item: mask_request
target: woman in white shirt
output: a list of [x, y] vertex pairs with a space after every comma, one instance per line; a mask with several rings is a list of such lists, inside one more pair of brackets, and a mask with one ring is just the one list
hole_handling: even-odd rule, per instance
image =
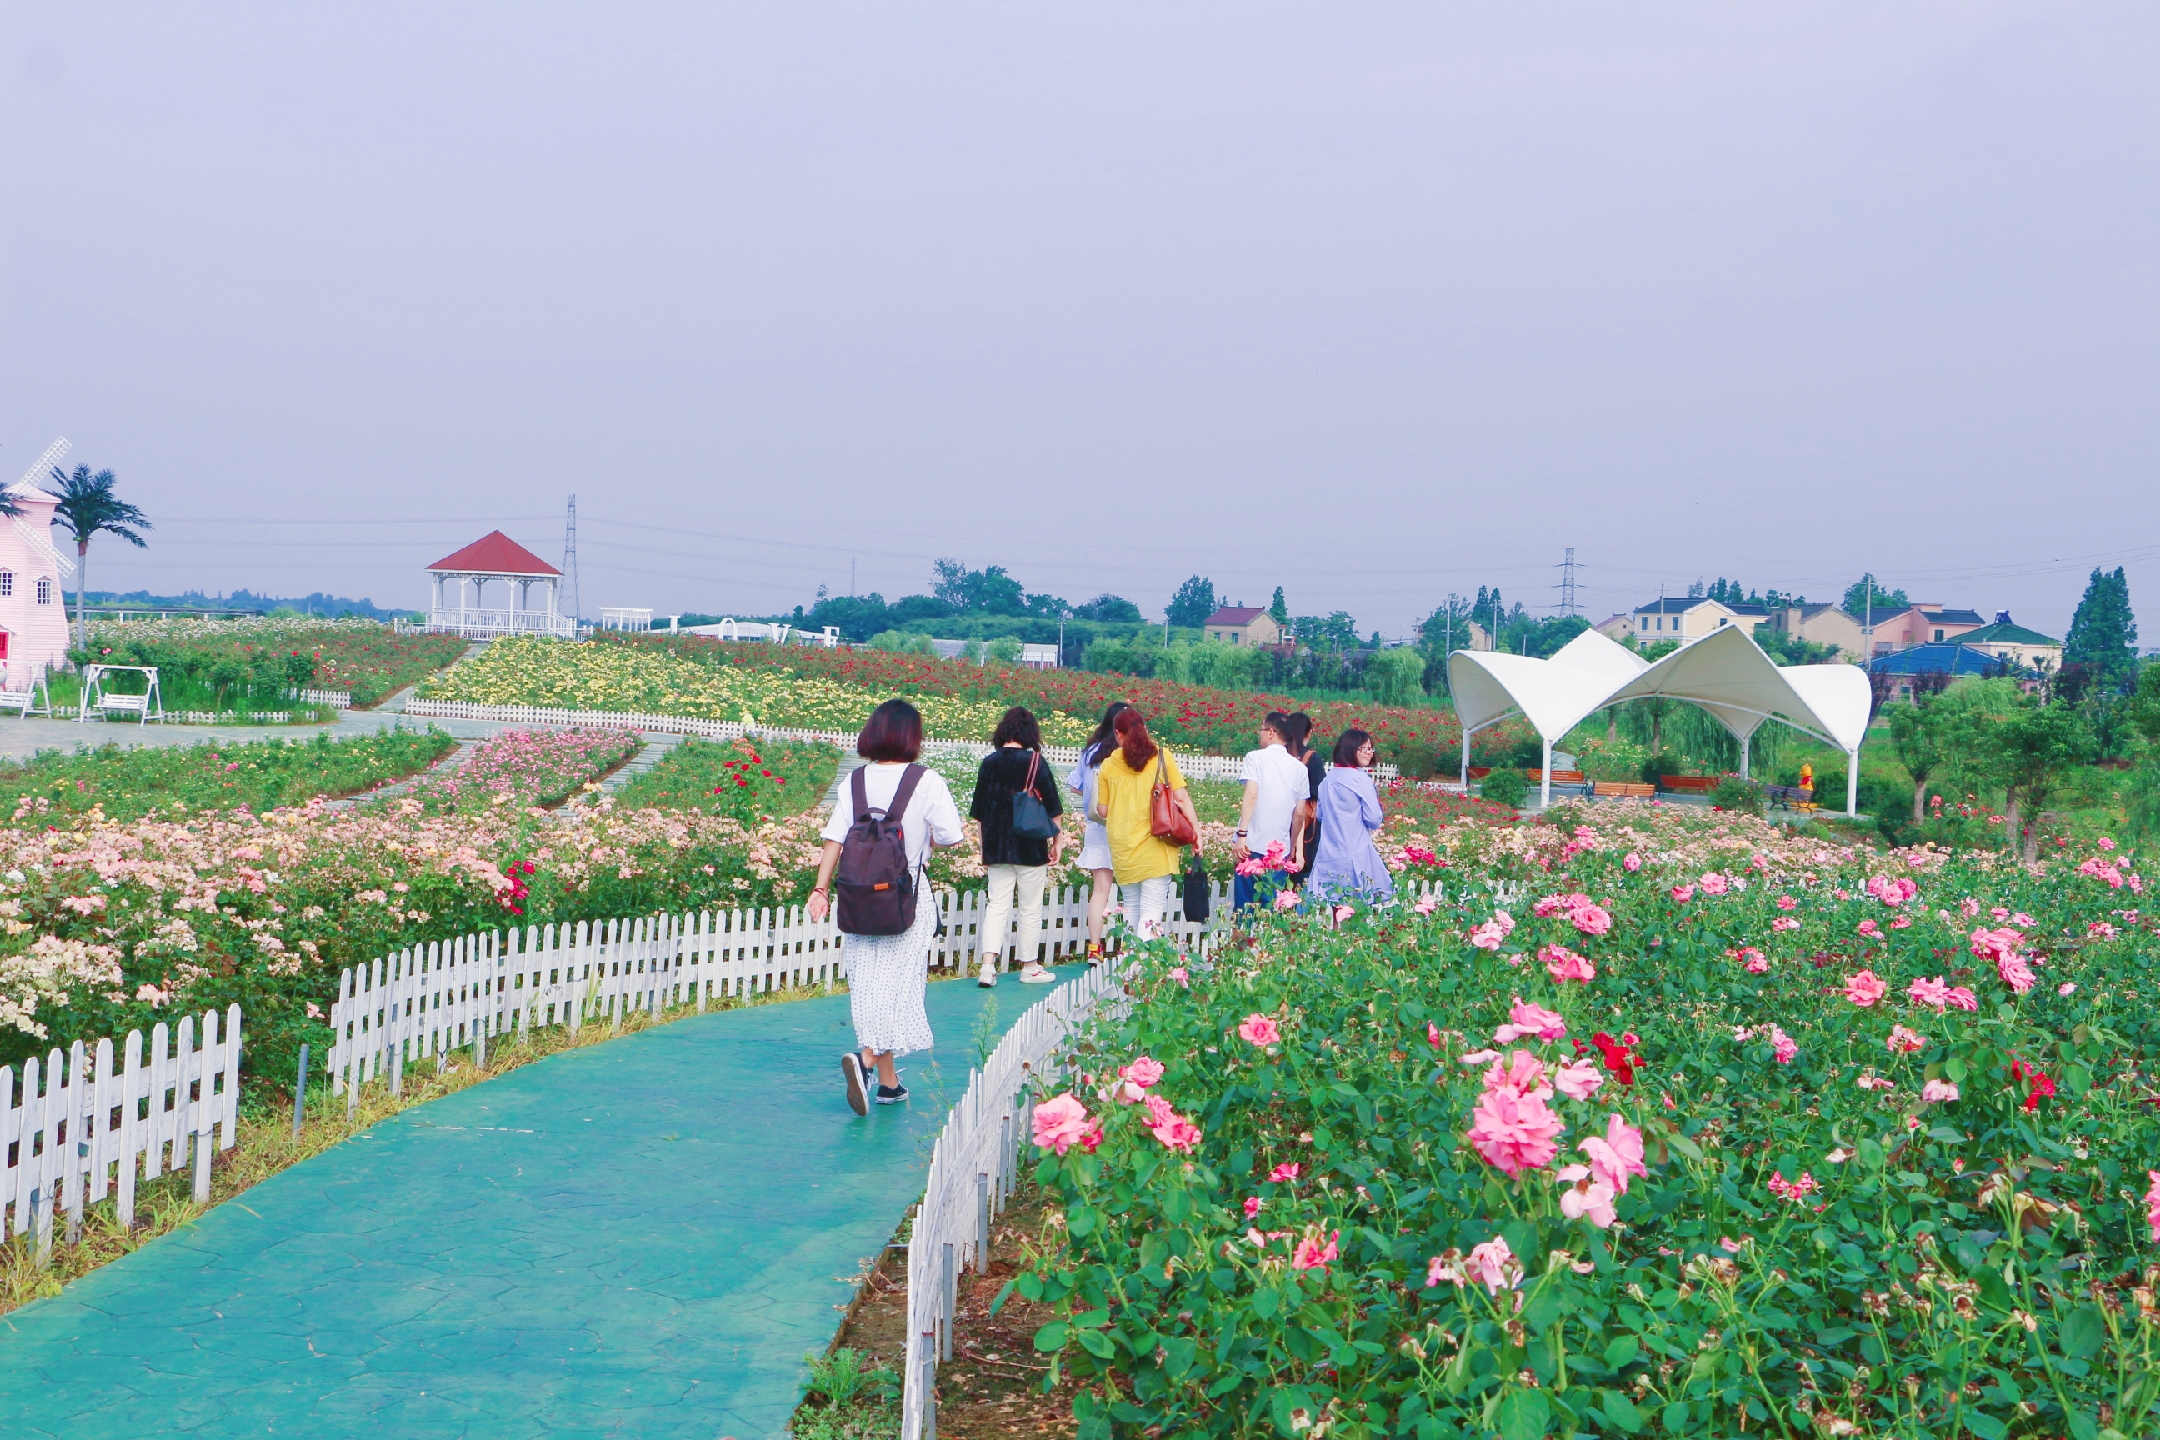
[[[899, 1055], [930, 1048], [934, 1042], [924, 1005], [928, 956], [937, 920], [936, 900], [925, 885], [924, 866], [930, 850], [960, 843], [965, 830], [946, 781], [936, 771], [914, 765], [923, 745], [921, 713], [905, 701], [894, 699], [879, 705], [860, 734], [857, 753], [870, 762], [862, 770], [866, 808], [875, 813], [892, 804], [909, 769], [920, 770], [900, 821], [907, 865], [918, 891], [913, 925], [897, 935], [844, 935], [841, 954], [849, 977], [852, 1021], [859, 1047], [841, 1058], [849, 1103], [859, 1116], [868, 1114], [866, 1073], [875, 1067], [878, 1104], [898, 1104], [909, 1098], [894, 1064]], [[853, 783], [842, 785], [832, 815], [822, 833], [824, 844], [815, 885], [805, 906], [811, 921], [823, 921], [830, 903], [830, 884], [855, 814]]]
[[1084, 819], [1083, 844], [1077, 865], [1091, 875], [1092, 884], [1087, 913], [1088, 938], [1086, 957], [1091, 966], [1100, 962], [1108, 905], [1113, 886], [1112, 858], [1105, 824], [1095, 816], [1096, 785], [1103, 760], [1118, 744], [1114, 728], [1118, 714], [1133, 707], [1121, 700], [1110, 703], [1098, 727], [1081, 749], [1079, 760], [1066, 777], [1066, 786], [1080, 798], [1079, 812]]

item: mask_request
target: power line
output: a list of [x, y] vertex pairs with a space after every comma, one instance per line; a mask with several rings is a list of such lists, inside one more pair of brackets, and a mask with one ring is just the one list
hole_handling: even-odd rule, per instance
[[1579, 614], [1575, 573], [1578, 567], [1575, 557], [1575, 547], [1569, 545], [1565, 552], [1565, 558], [1560, 567], [1563, 574], [1558, 586], [1561, 592], [1561, 601], [1558, 609], [1563, 615], [1573, 616]]

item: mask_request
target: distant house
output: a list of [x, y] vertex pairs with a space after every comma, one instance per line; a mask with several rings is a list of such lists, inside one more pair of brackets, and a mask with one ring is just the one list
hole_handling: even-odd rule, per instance
[[1026, 668], [1044, 670], [1059, 667], [1059, 647], [1055, 644], [1042, 644], [1026, 643], [1022, 645], [1018, 664]]
[[1890, 677], [1889, 698], [1911, 700], [1915, 677], [1926, 674], [1947, 674], [1953, 679], [2001, 674], [2003, 663], [2000, 658], [1976, 647], [1958, 642], [1929, 642], [1876, 656], [1868, 667], [1873, 674]]
[[1955, 609], [1931, 602], [1915, 602], [1903, 611], [1873, 618], [1872, 650], [1877, 655], [1899, 651], [1918, 645], [1956, 642], [1987, 624], [1982, 614], [1968, 609]]
[[1770, 617], [1771, 627], [1783, 634], [1813, 643], [1836, 645], [1841, 658], [1856, 663], [1863, 658], [1865, 643], [1861, 625], [1837, 605], [1824, 603], [1786, 606], [1775, 610]]
[[2061, 666], [2063, 642], [2014, 624], [2007, 611], [2001, 611], [1991, 624], [1968, 631], [1957, 637], [1963, 646], [1984, 652], [1999, 659], [2007, 659], [2020, 668], [2041, 671], [2055, 670]]
[[1203, 634], [1206, 639], [1234, 645], [1270, 645], [1279, 643], [1284, 639], [1282, 630], [1264, 607], [1240, 607], [1224, 606], [1216, 610], [1204, 623]]
[[1730, 604], [1701, 597], [1665, 597], [1626, 614], [1614, 616], [1596, 628], [1616, 640], [1632, 633], [1639, 645], [1671, 640], [1688, 643], [1738, 623], [1747, 626], [1751, 634], [1771, 619], [1769, 610], [1759, 605]]

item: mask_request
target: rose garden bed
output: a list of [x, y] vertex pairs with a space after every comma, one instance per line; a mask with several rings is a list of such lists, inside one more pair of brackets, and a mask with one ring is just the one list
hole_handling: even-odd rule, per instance
[[1428, 912], [1354, 912], [1337, 929], [1273, 916], [1202, 964], [1155, 944], [1136, 962], [1129, 1015], [1094, 1025], [1071, 1058], [1080, 1082], [1036, 1109], [1037, 1178], [1062, 1213], [1062, 1237], [1013, 1282], [1014, 1293], [1057, 1312], [1033, 1340], [1060, 1378], [1081, 1378], [1080, 1435], [1535, 1436], [1550, 1433], [2129, 1437], [2151, 1432], [2160, 1391], [2160, 1120], [2150, 1058], [2160, 1047], [2155, 934], [2134, 867], [2106, 850], [2030, 869], [1984, 858], [1835, 849], [1744, 819], [1587, 805], [1564, 826], [1455, 828], [1436, 838], [1461, 887]]

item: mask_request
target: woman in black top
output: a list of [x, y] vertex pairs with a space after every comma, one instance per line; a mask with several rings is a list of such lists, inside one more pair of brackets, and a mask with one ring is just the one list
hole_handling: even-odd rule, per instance
[[1285, 736], [1286, 748], [1291, 755], [1305, 763], [1309, 782], [1309, 798], [1297, 807], [1293, 820], [1293, 867], [1295, 881], [1301, 883], [1311, 876], [1318, 849], [1320, 824], [1317, 813], [1319, 787], [1327, 772], [1325, 757], [1308, 744], [1313, 722], [1305, 712], [1294, 712], [1285, 717], [1290, 729]]
[[1060, 863], [1064, 841], [1062, 827], [1053, 838], [1036, 838], [1014, 833], [1014, 800], [1023, 793], [1033, 794], [1053, 821], [1063, 810], [1052, 765], [1042, 755], [1038, 722], [1029, 710], [1015, 706], [1003, 715], [991, 739], [996, 748], [981, 763], [969, 816], [977, 822], [981, 859], [988, 876], [988, 894], [978, 938], [979, 986], [995, 987], [1011, 940], [1011, 924], [1017, 911], [1022, 983], [1052, 983], [1056, 977], [1039, 963], [1044, 892], [1050, 866]]

